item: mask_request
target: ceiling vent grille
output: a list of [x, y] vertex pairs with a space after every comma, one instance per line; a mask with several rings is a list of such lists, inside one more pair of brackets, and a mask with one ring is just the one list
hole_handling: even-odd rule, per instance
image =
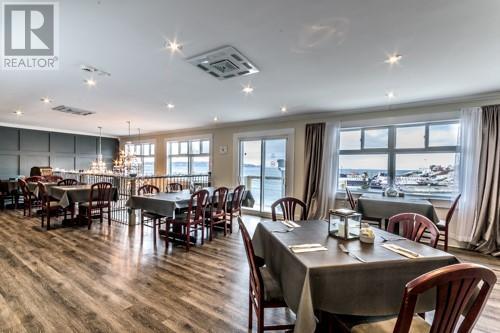
[[63, 105], [62, 105], [52, 108], [52, 110], [62, 112], [68, 114], [76, 115], [81, 116], [86, 116], [90, 115], [95, 114], [95, 112], [84, 110], [72, 107], [70, 107]]
[[248, 75], [258, 73], [259, 69], [247, 58], [232, 46], [226, 46], [198, 55], [188, 58], [187, 61], [197, 67], [220, 80], [223, 80], [235, 77]]

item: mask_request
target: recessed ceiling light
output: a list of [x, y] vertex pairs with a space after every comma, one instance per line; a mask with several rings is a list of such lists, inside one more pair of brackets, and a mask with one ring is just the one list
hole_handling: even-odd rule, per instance
[[52, 101], [51, 99], [47, 97], [43, 97], [42, 99], [41, 97], [41, 101], [46, 104], [48, 104], [52, 102]]
[[249, 84], [245, 86], [244, 86], [242, 90], [242, 92], [244, 92], [246, 94], [251, 94], [254, 90], [254, 88]]
[[97, 82], [93, 79], [92, 78], [84, 80], [85, 84], [90, 87], [94, 87], [95, 86]]
[[399, 64], [400, 60], [402, 59], [402, 55], [398, 54], [391, 54], [393, 55], [389, 55], [387, 59], [386, 58], [385, 63], [392, 65]]
[[283, 111], [283, 113], [287, 112], [287, 107], [286, 106], [282, 106], [280, 109], [282, 113]]
[[171, 103], [168, 103], [167, 106], [168, 109], [174, 109], [175, 107], [175, 105]]
[[12, 113], [15, 114], [17, 116], [22, 116], [24, 114], [21, 110], [17, 110]]
[[166, 42], [165, 47], [166, 49], [170, 50], [171, 53], [174, 53], [179, 51], [182, 50], [183, 47], [182, 44], [178, 43], [176, 39], [175, 39], [171, 41], [169, 40]]
[[395, 93], [393, 92], [395, 91], [390, 91], [386, 93], [386, 97], [390, 99], [392, 99], [396, 97]]
[[217, 116], [216, 115], [213, 119], [214, 122], [217, 122], [219, 120]]

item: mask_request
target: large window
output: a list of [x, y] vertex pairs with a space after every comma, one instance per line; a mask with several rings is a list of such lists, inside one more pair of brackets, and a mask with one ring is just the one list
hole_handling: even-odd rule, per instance
[[127, 143], [125, 146], [125, 152], [127, 153], [131, 152], [140, 160], [143, 168], [143, 174], [147, 176], [155, 174], [155, 143]]
[[167, 141], [167, 173], [171, 175], [194, 175], [207, 174], [210, 170], [210, 141], [207, 137], [206, 139], [178, 140]]
[[401, 191], [406, 193], [428, 195], [450, 195], [456, 191], [458, 184], [455, 175], [455, 169], [458, 162], [459, 122], [446, 122], [424, 123], [378, 127], [343, 129], [340, 134], [340, 148], [338, 178], [339, 189], [349, 188], [358, 191], [381, 191], [392, 183]]

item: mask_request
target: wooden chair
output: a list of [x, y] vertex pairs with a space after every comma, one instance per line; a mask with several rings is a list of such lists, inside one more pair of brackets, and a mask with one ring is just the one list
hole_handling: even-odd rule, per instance
[[354, 210], [356, 209], [357, 203], [353, 196], [351, 191], [346, 186], [346, 199], [351, 209]]
[[293, 329], [295, 325], [289, 324], [284, 325], [264, 326], [264, 310], [267, 308], [288, 308], [283, 298], [279, 283], [273, 277], [267, 267], [263, 266], [261, 258], [256, 257], [254, 251], [250, 236], [240, 216], [238, 216], [238, 222], [244, 245], [250, 270], [249, 285], [249, 307], [248, 328], [251, 332], [253, 321], [253, 311], [255, 311], [257, 318], [257, 332], [259, 333], [270, 330], [284, 330]]
[[214, 227], [218, 225], [223, 224], [224, 232], [224, 236], [227, 236], [227, 228], [228, 222], [226, 216], [228, 193], [229, 195], [229, 189], [225, 187], [218, 187], [213, 193], [209, 211], [207, 213], [207, 226], [209, 229], [209, 240], [211, 241], [213, 238]]
[[[165, 217], [165, 216], [160, 215], [150, 212], [141, 209], [141, 233], [143, 233], [144, 226], [151, 227], [153, 228], [153, 235], [155, 243], [156, 241], [156, 235], [157, 231], [156, 227], [158, 226], [158, 229], [161, 225], [161, 219]], [[151, 194], [156, 194], [160, 192], [160, 189], [153, 185], [148, 184], [141, 186], [138, 190], [138, 195]], [[152, 221], [152, 226], [146, 223], [145, 224], [146, 218]]]
[[28, 177], [23, 180], [27, 183], [36, 183], [45, 181], [45, 177], [39, 176], [31, 176], [33, 177]]
[[[470, 333], [475, 325], [497, 280], [493, 271], [483, 266], [475, 264], [463, 263], [440, 268], [420, 276], [406, 284], [399, 316], [392, 318], [372, 318], [348, 316], [333, 316], [334, 323], [339, 331], [357, 333], [373, 332], [382, 333], [399, 333], [420, 332], [451, 333], [455, 332], [464, 333]], [[434, 318], [431, 325], [415, 313], [416, 304], [419, 296], [432, 289], [437, 289]], [[458, 321], [463, 314], [463, 321]]]
[[58, 186], [69, 186], [78, 185], [78, 181], [74, 179], [61, 179], [63, 180], [59, 180], [57, 183]]
[[178, 183], [169, 183], [167, 187], [167, 192], [178, 192], [183, 190], [183, 188], [182, 184]]
[[[103, 221], [103, 216], [105, 209], [108, 216], [108, 225], [111, 225], [111, 197], [113, 192], [111, 183], [104, 182], [100, 182], [92, 185], [90, 190], [89, 201], [85, 203], [79, 204], [80, 212], [80, 216], [86, 218], [88, 222], [88, 228], [90, 231], [93, 219], [94, 218], [99, 217], [101, 224]], [[93, 215], [96, 211], [98, 213]]]
[[233, 230], [233, 218], [237, 215], [241, 217], [241, 207], [242, 203], [243, 195], [245, 191], [245, 186], [243, 185], [239, 185], [233, 191], [231, 199], [227, 208], [227, 212], [226, 217], [228, 218], [229, 226], [229, 230], [231, 234]]
[[439, 237], [439, 231], [435, 224], [430, 220], [426, 217], [422, 215], [414, 213], [402, 213], [393, 216], [389, 218], [388, 226], [386, 231], [393, 233], [395, 232], [396, 226], [402, 227], [402, 236], [406, 238], [414, 241], [419, 242], [426, 231], [430, 233], [430, 238], [429, 245], [436, 249]]
[[46, 176], [45, 179], [46, 182], [54, 183], [58, 183], [59, 181], [63, 180], [63, 177], [55, 175], [51, 176]]
[[52, 199], [47, 190], [45, 186], [42, 182], [38, 183], [39, 194], [41, 201], [41, 227], [44, 228], [44, 218], [47, 217], [47, 230], [50, 230], [50, 218], [55, 215], [60, 217], [61, 211], [66, 219], [67, 210], [60, 205], [58, 200]]
[[447, 213], [446, 218], [445, 220], [440, 220], [437, 224], [438, 229], [443, 233], [440, 236], [442, 235], [444, 238], [444, 249], [447, 253], [448, 249], [448, 238], [449, 226], [459, 202], [461, 195], [462, 194], [458, 194], [458, 196], [456, 197]]
[[307, 220], [307, 208], [306, 204], [302, 201], [296, 198], [290, 197], [284, 197], [276, 201], [271, 205], [272, 215], [272, 220], [277, 222], [277, 205], [281, 208], [282, 215], [284, 220], [289, 220], [294, 221], [295, 219], [297, 206], [300, 206], [301, 208], [300, 220]]
[[[201, 240], [201, 244], [204, 244], [205, 217], [206, 207], [208, 203], [209, 193], [207, 190], [200, 190], [191, 195], [187, 212], [176, 218], [166, 218], [166, 246], [168, 249], [169, 234], [176, 236], [180, 239], [184, 239], [186, 248], [186, 251], [189, 251], [191, 240], [191, 233], [194, 233], [194, 244], [196, 244], [198, 231], [201, 230], [202, 237]], [[170, 225], [174, 226], [174, 232], [170, 232]], [[180, 228], [176, 228], [176, 226], [180, 226]]]
[[26, 211], [28, 211], [28, 216], [31, 217], [32, 215], [32, 209], [41, 207], [41, 203], [39, 199], [36, 197], [34, 193], [29, 190], [28, 185], [26, 181], [22, 179], [18, 179], [18, 183], [22, 193], [23, 199], [23, 215], [26, 216]]

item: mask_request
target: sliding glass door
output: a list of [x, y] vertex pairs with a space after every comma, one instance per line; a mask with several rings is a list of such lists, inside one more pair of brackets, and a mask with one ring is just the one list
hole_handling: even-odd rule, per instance
[[239, 177], [240, 183], [245, 185], [252, 193], [256, 203], [252, 209], [259, 212], [266, 213], [271, 212], [271, 206], [274, 201], [285, 196], [286, 192], [286, 181], [287, 175], [286, 171], [287, 159], [287, 137], [278, 137], [276, 138], [244, 139], [240, 139]]

